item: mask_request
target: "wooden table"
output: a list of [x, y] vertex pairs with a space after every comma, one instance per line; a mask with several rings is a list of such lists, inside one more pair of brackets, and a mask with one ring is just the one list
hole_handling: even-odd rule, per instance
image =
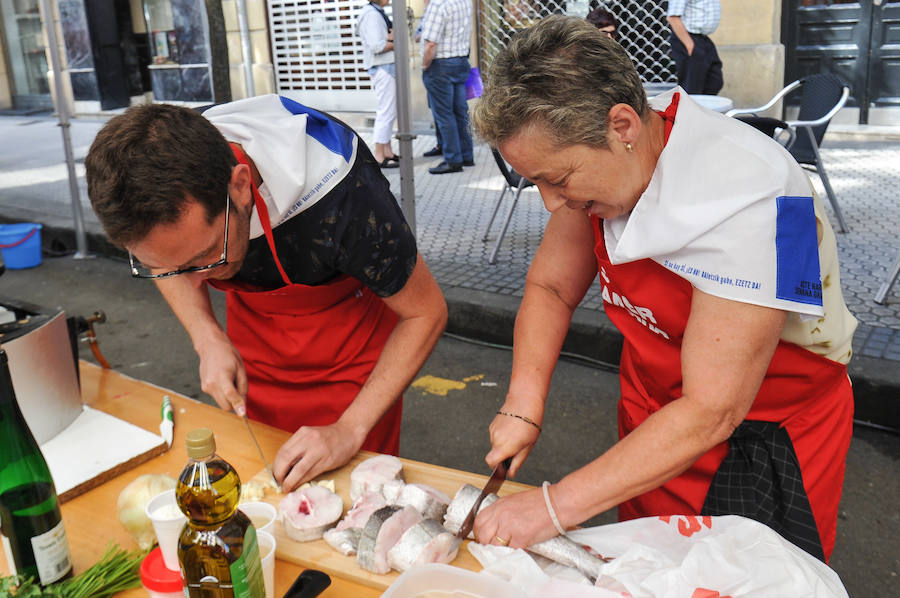
[[[160, 405], [164, 394], [171, 397], [176, 422], [173, 446], [169, 451], [63, 504], [62, 511], [76, 575], [97, 561], [110, 540], [129, 550], [137, 544], [117, 519], [117, 496], [125, 486], [141, 474], [152, 473], [177, 477], [187, 461], [184, 445], [187, 432], [200, 426], [214, 430], [217, 442], [217, 453], [233, 465], [242, 479], [250, 480], [264, 468], [241, 419], [233, 414], [167, 390], [82, 361], [80, 370], [83, 400], [86, 404], [151, 431], [158, 431]], [[482, 486], [487, 477], [405, 460], [408, 481], [436, 481], [435, 486], [452, 496], [455, 488], [466, 482]], [[383, 591], [355, 574], [347, 575], [330, 571], [333, 583], [321, 596], [330, 597], [366, 598], [380, 596]], [[275, 569], [275, 597], [282, 597], [302, 570], [309, 567], [282, 558], [280, 544]], [[263, 451], [273, 457], [289, 433], [254, 421], [253, 427]], [[371, 454], [361, 453], [345, 467], [321, 476], [338, 480], [338, 492], [348, 500], [340, 488], [346, 481], [353, 466]], [[464, 560], [462, 566], [473, 569], [471, 556], [463, 546], [457, 561]], [[507, 481], [501, 495], [529, 487]], [[0, 573], [9, 574], [10, 570], [4, 555], [0, 550]], [[121, 593], [123, 597], [147, 596], [145, 591], [140, 589]], [[313, 551], [321, 551], [310, 543]]]

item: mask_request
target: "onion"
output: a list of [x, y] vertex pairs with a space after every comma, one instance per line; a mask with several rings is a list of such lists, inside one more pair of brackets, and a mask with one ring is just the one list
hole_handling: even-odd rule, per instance
[[168, 475], [160, 474], [144, 474], [135, 479], [124, 488], [119, 495], [117, 503], [118, 519], [137, 542], [140, 548], [145, 550], [156, 544], [156, 537], [150, 520], [146, 514], [146, 504], [155, 496], [165, 491], [175, 488], [176, 480]]

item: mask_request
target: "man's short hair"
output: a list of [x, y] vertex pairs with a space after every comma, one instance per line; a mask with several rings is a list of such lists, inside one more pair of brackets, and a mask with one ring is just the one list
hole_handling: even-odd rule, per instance
[[184, 107], [165, 104], [151, 104], [133, 107], [110, 120], [98, 133], [85, 160], [86, 174], [90, 201], [111, 242], [124, 247], [141, 240], [157, 225], [175, 223], [191, 198], [204, 206], [210, 223], [223, 210], [233, 167], [237, 162], [228, 143], [219, 131], [197, 111]]
[[514, 36], [509, 45], [498, 53], [488, 71], [483, 94], [474, 111], [473, 119], [475, 127], [482, 138], [495, 147], [516, 134], [525, 126], [538, 125], [545, 126], [558, 145], [584, 144], [600, 148], [607, 147], [607, 118], [611, 106], [621, 103], [629, 105], [643, 118], [647, 112], [647, 98], [639, 76], [624, 48], [583, 19], [553, 14]]

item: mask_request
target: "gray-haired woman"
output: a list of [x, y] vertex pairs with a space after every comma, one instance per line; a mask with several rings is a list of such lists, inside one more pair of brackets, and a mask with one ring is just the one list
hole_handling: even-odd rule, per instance
[[535, 182], [551, 217], [531, 266], [515, 328], [514, 361], [507, 398], [490, 427], [492, 447], [485, 460], [492, 466], [512, 455], [512, 474], [522, 466], [540, 433], [550, 380], [573, 311], [597, 277], [607, 314], [625, 337], [620, 369], [619, 441], [591, 462], [551, 485], [504, 498], [480, 513], [475, 526], [477, 540], [520, 547], [544, 540], [618, 504], [621, 520], [644, 516], [738, 514], [762, 521], [823, 560], [832, 550], [846, 454], [851, 437], [853, 400], [846, 369], [855, 321], [847, 310], [840, 291], [834, 234], [805, 174], [780, 145], [745, 124], [699, 107], [680, 87], [648, 101], [637, 73], [623, 48], [582, 19], [552, 15], [516, 37], [494, 60], [473, 119], [477, 130], [522, 175]]

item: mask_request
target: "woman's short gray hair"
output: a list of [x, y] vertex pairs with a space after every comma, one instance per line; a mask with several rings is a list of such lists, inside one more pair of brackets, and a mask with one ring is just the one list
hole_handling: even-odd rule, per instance
[[640, 79], [628, 55], [622, 47], [583, 19], [554, 14], [514, 37], [508, 47], [499, 52], [489, 69], [483, 94], [474, 111], [473, 120], [477, 133], [495, 148], [528, 125], [543, 125], [559, 145], [584, 144], [600, 148], [607, 147], [607, 117], [611, 107], [620, 103], [628, 104], [643, 118], [647, 111], [647, 98]]

